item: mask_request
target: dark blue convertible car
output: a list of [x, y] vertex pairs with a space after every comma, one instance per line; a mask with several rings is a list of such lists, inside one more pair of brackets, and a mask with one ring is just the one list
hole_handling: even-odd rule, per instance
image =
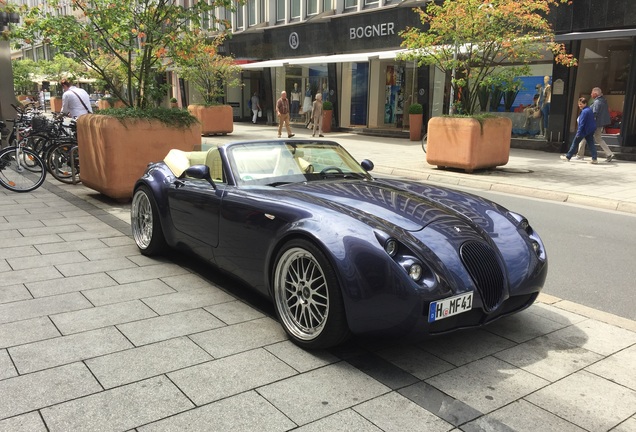
[[543, 242], [525, 218], [481, 197], [444, 188], [411, 181], [375, 178], [369, 174], [374, 165], [367, 159], [358, 164], [337, 142], [308, 140], [272, 140], [232, 143], [203, 152], [171, 151], [162, 162], [151, 164], [135, 186], [131, 214], [133, 236], [143, 255], [159, 254], [167, 247], [183, 249], [238, 277], [272, 300], [281, 323], [293, 342], [305, 348], [324, 348], [340, 344], [353, 334], [402, 334], [414, 331], [429, 335], [482, 325], [530, 306], [541, 291], [547, 272], [547, 258]]

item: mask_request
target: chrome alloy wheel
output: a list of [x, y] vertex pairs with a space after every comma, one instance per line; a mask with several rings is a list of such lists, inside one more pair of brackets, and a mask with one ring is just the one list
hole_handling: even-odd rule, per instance
[[274, 290], [276, 306], [284, 326], [294, 337], [304, 341], [310, 341], [318, 337], [323, 330], [329, 316], [329, 291], [325, 275], [316, 257], [306, 250], [299, 247], [293, 247], [286, 251], [277, 262], [274, 278]]
[[151, 204], [148, 196], [144, 190], [138, 190], [134, 195], [131, 208], [131, 221], [133, 236], [138, 247], [143, 250], [148, 248], [152, 240], [153, 230], [153, 214]]

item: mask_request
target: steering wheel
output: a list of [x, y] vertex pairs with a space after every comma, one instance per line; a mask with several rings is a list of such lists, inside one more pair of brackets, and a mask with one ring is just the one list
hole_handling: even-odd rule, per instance
[[334, 166], [328, 166], [324, 168], [320, 171], [321, 176], [322, 175], [326, 175], [329, 171], [334, 171], [339, 174], [343, 174], [343, 170], [338, 167]]

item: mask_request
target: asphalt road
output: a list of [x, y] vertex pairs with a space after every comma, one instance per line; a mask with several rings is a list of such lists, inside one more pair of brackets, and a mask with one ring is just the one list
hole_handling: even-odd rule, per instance
[[509, 195], [501, 193], [462, 189], [495, 201], [514, 211], [527, 217], [531, 224], [543, 239], [547, 250], [549, 262], [549, 274], [544, 289], [545, 293], [636, 321], [636, 216], [624, 213], [595, 209], [563, 203]]

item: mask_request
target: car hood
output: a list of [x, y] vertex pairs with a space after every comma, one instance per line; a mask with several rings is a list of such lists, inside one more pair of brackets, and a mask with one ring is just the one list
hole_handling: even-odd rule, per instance
[[325, 181], [286, 185], [278, 190], [311, 204], [328, 207], [356, 218], [366, 217], [391, 223], [407, 231], [417, 231], [436, 221], [459, 217], [472, 226], [477, 224], [487, 231], [492, 233], [492, 224], [487, 214], [494, 209], [498, 213], [504, 213], [505, 209], [488, 200], [466, 193], [420, 183], [407, 181], [382, 179], [367, 181]]

